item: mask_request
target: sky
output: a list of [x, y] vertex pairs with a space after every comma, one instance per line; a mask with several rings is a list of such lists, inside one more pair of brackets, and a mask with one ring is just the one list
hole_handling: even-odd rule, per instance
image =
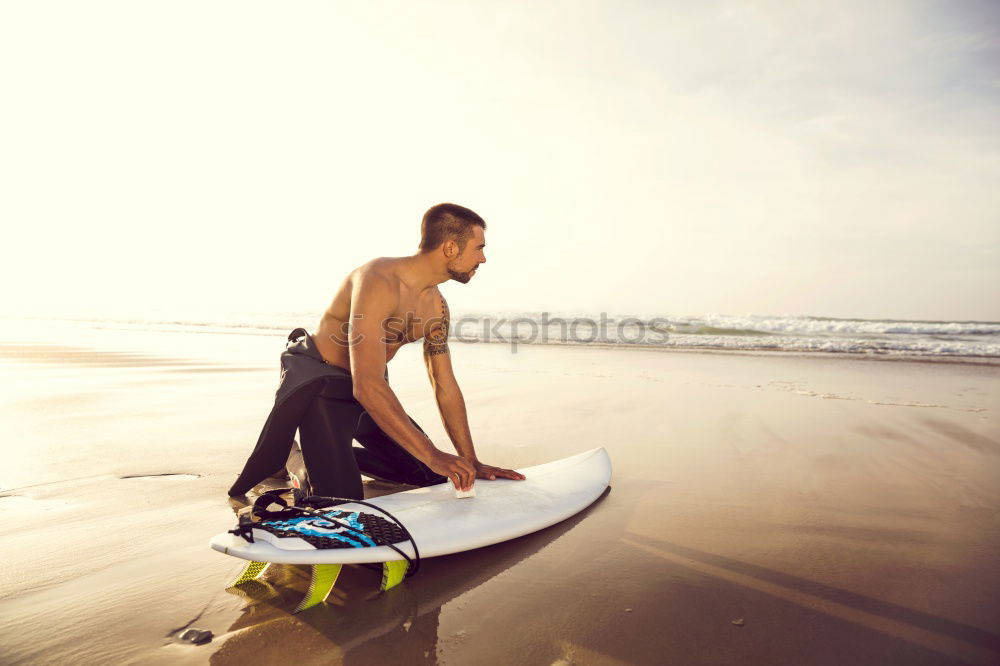
[[994, 2], [589, 2], [134, 2], [34, 2], [0, 4], [0, 211], [4, 313], [257, 312], [322, 311], [347, 272], [371, 258], [415, 253], [423, 211], [444, 200], [470, 207], [487, 220], [487, 262], [469, 284], [441, 285], [453, 312], [536, 311], [663, 315], [760, 314], [875, 318], [1000, 321], [1000, 5]]

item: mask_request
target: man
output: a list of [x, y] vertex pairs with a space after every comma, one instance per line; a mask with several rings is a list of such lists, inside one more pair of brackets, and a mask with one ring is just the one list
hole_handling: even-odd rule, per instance
[[[375, 259], [352, 271], [343, 281], [312, 337], [299, 328], [289, 336], [290, 345], [282, 355], [282, 375], [275, 404], [253, 453], [228, 494], [238, 496], [281, 468], [290, 451], [296, 429], [300, 432], [302, 453], [312, 491], [321, 495], [361, 499], [363, 495], [359, 472], [378, 478], [424, 486], [450, 480], [458, 490], [471, 490], [475, 479], [524, 479], [518, 472], [482, 463], [477, 457], [468, 424], [464, 399], [452, 370], [448, 341], [450, 318], [448, 306], [437, 285], [450, 279], [467, 284], [485, 261], [485, 221], [470, 209], [448, 203], [431, 207], [423, 217], [420, 250], [413, 256]], [[387, 364], [404, 344], [424, 339], [424, 359], [443, 422], [458, 456], [438, 449], [405, 411], [387, 382]], [[352, 446], [355, 438], [363, 448]]]

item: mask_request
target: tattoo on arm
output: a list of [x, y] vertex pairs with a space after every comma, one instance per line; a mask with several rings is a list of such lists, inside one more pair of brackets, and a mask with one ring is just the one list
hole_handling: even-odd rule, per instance
[[450, 324], [450, 314], [447, 303], [442, 296], [441, 302], [442, 306], [442, 314], [440, 320], [436, 318], [430, 321], [430, 329], [425, 337], [424, 344], [424, 354], [429, 356], [448, 353], [448, 336]]

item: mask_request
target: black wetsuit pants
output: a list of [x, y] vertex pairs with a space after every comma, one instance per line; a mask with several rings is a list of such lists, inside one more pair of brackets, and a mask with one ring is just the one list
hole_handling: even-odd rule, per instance
[[[264, 426], [257, 444], [239, 477], [230, 490], [229, 496], [243, 495], [264, 479], [283, 470], [298, 429], [302, 453], [312, 493], [327, 496], [360, 499], [364, 497], [360, 473], [390, 481], [422, 486], [445, 482], [446, 478], [435, 473], [399, 445], [381, 429], [353, 396], [352, 378], [349, 372], [332, 366], [316, 369], [320, 376], [305, 377], [305, 381], [293, 383], [288, 375], [303, 376], [302, 364], [314, 369], [317, 355], [304, 331], [297, 329], [302, 335], [293, 342], [282, 358], [283, 376], [276, 403]], [[352, 446], [355, 438], [363, 447]], [[412, 424], [423, 432], [411, 417]]]

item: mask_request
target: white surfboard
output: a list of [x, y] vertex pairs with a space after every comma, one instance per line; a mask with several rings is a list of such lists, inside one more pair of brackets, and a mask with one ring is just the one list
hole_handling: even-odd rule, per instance
[[[602, 447], [581, 454], [545, 464], [518, 470], [527, 477], [524, 481], [505, 480], [477, 480], [474, 485], [476, 497], [457, 499], [452, 484], [448, 483], [372, 498], [369, 503], [386, 509], [408, 529], [419, 549], [421, 558], [445, 555], [487, 546], [535, 532], [569, 518], [592, 504], [608, 487], [611, 477], [611, 461]], [[212, 538], [210, 544], [213, 549], [232, 556], [260, 563], [302, 564], [352, 564], [400, 561], [402, 556], [386, 546], [316, 549], [299, 538], [278, 539], [263, 530], [254, 530], [255, 543], [230, 533], [222, 533]], [[334, 507], [339, 510], [378, 514], [372, 508], [356, 504], [345, 504]], [[395, 545], [410, 557], [414, 556], [412, 544], [404, 540]]]

